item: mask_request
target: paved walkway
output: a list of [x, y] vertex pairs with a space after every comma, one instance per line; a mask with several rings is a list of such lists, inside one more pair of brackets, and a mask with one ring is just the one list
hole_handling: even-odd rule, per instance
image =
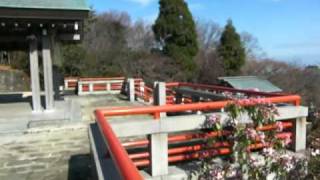
[[80, 179], [86, 180], [91, 178], [91, 163], [88, 136], [86, 125], [78, 128], [70, 127], [63, 129], [52, 129], [48, 131], [33, 133], [22, 135], [13, 135], [0, 137], [0, 179], [9, 180], [82, 180]]
[[95, 119], [94, 114], [94, 110], [101, 108], [110, 107], [118, 107], [125, 106], [123, 107], [132, 106], [141, 106], [145, 105], [143, 103], [135, 102], [133, 103], [128, 101], [126, 96], [120, 95], [104, 95], [106, 96], [100, 95], [93, 95], [89, 96], [72, 96], [65, 98], [67, 99], [71, 99], [79, 104], [81, 109], [82, 119], [85, 121], [94, 121]]
[[[30, 105], [25, 103], [9, 104], [0, 104], [0, 131], [9, 128], [16, 128], [17, 132], [13, 131], [10, 133], [0, 133], [0, 180], [88, 180], [92, 179], [92, 160], [90, 154], [90, 147], [88, 135], [88, 125], [94, 121], [93, 111], [99, 107], [124, 106], [141, 106], [141, 103], [131, 103], [126, 101], [124, 97], [116, 95], [85, 96], [84, 97], [72, 96], [66, 97], [66, 102], [70, 102], [74, 103], [79, 107], [78, 111], [81, 111], [79, 118], [72, 121], [68, 120], [64, 120], [58, 117], [67, 117], [64, 113], [71, 110], [64, 108], [58, 104], [60, 110], [52, 114], [42, 116], [48, 121], [41, 121], [41, 116], [37, 116], [37, 121], [34, 121], [32, 126], [30, 126], [30, 119], [35, 117], [31, 112]], [[26, 124], [29, 124], [29, 128], [25, 128]], [[53, 120], [56, 118], [61, 120]]]

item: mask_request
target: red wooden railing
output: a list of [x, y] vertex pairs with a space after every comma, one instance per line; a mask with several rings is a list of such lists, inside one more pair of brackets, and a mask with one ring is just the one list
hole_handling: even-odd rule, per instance
[[[111, 155], [120, 173], [124, 179], [131, 178], [131, 179], [140, 178], [139, 173], [136, 167], [148, 166], [150, 163], [149, 157], [150, 155], [148, 151], [138, 153], [128, 154], [124, 147], [128, 148], [130, 147], [145, 146], [149, 144], [149, 140], [143, 140], [132, 142], [128, 142], [121, 144], [112, 130], [110, 125], [107, 121], [106, 117], [114, 116], [135, 115], [149, 114], [154, 116], [158, 120], [161, 113], [193, 111], [202, 111], [200, 110], [209, 111], [223, 108], [232, 101], [223, 101], [219, 102], [213, 102], [199, 103], [175, 105], [154, 106], [142, 107], [119, 107], [108, 109], [101, 109], [96, 111], [97, 122], [103, 135], [106, 140]], [[195, 159], [200, 157], [204, 157], [230, 154], [233, 151], [231, 151], [229, 142], [220, 142], [207, 149], [203, 144], [188, 145], [180, 147], [170, 148], [169, 151], [169, 162], [176, 162]], [[197, 133], [193, 134], [186, 134], [170, 136], [169, 139], [169, 143], [171, 143], [218, 136], [227, 135], [231, 132], [223, 131], [225, 132], [217, 132], [201, 134]], [[274, 103], [290, 103], [297, 106], [300, 104], [301, 97], [294, 95], [286, 96], [282, 95], [277, 97], [268, 97], [263, 99], [267, 102]], [[250, 145], [248, 148], [252, 150], [262, 148], [266, 146], [257, 139], [257, 143]], [[281, 132], [276, 135], [276, 137], [281, 139], [289, 137], [292, 138], [292, 132]], [[276, 125], [268, 125], [258, 129], [264, 131], [276, 128]], [[283, 123], [284, 129], [290, 128], [294, 127], [291, 121]], [[244, 101], [243, 105], [249, 106], [256, 104], [250, 103]]]
[[[111, 112], [109, 109], [101, 110], [106, 116], [114, 116], [133, 115], [150, 114], [155, 116], [153, 117], [159, 117], [161, 112], [175, 112], [194, 111], [217, 110], [223, 108], [228, 104], [232, 102], [233, 101], [229, 100], [227, 101], [209, 102], [197, 103], [178, 105], [153, 106], [144, 107], [140, 107], [120, 108], [115, 110], [111, 110]], [[288, 95], [290, 96], [271, 97], [267, 98], [263, 98], [264, 102], [277, 103], [290, 103], [294, 105], [299, 105], [301, 101], [301, 97], [296, 95]], [[254, 103], [248, 104], [244, 101], [242, 101], [248, 105], [255, 105], [253, 104]], [[256, 101], [261, 100], [261, 99], [256, 99], [258, 100]]]
[[287, 94], [279, 93], [275, 93], [259, 92], [251, 90], [243, 90], [226, 87], [213, 85], [199, 84], [192, 83], [178, 82], [171, 82], [166, 84], [167, 88], [183, 87], [187, 87], [200, 90], [205, 90], [210, 91], [221, 92], [240, 93], [247, 94], [245, 95], [258, 96], [269, 97], [282, 96], [289, 95]]
[[[237, 93], [241, 93], [247, 96], [248, 97], [274, 97], [285, 96], [289, 94], [279, 93], [273, 93], [259, 92], [251, 90], [243, 90], [226, 87], [219, 86], [213, 85], [197, 84], [193, 83], [175, 82], [168, 82], [170, 83], [166, 83], [167, 90], [166, 91], [167, 99], [166, 97], [167, 104], [175, 104], [175, 96], [176, 94], [173, 88], [186, 87], [196, 90], [201, 90], [209, 92], [220, 93], [229, 93], [233, 94]], [[136, 87], [136, 93], [135, 93], [138, 98], [142, 99], [146, 102], [152, 102], [153, 96], [153, 89], [149, 87], [145, 86], [144, 88], [144, 92], [141, 92], [141, 87], [137, 86]], [[192, 103], [192, 99], [188, 98], [189, 97], [184, 97], [182, 101], [183, 104], [187, 104]]]
[[[113, 91], [121, 91], [123, 86], [124, 81], [125, 83], [125, 78], [119, 77], [121, 78], [84, 78], [80, 79], [78, 83], [81, 83], [82, 85], [82, 86], [78, 88], [82, 88], [82, 89], [78, 91], [84, 92], [88, 92], [90, 90], [89, 86], [90, 82], [92, 82], [94, 83], [92, 88], [93, 92], [97, 92], [106, 91], [108, 90], [106, 85], [109, 84], [110, 84], [110, 90]], [[143, 79], [134, 79], [135, 85], [137, 85], [138, 86], [142, 80]]]
[[121, 144], [119, 140], [116, 136], [107, 120], [106, 119], [103, 113], [98, 110], [95, 113], [98, 125], [105, 141], [107, 144], [108, 149], [111, 156], [122, 179], [126, 180], [130, 180], [132, 179], [137, 180], [141, 180], [143, 179], [138, 170], [129, 157], [128, 154]]
[[135, 83], [135, 95], [137, 98], [142, 100], [147, 103], [152, 103], [153, 101], [153, 89], [147, 86], [143, 83], [142, 85], [141, 82], [139, 83]]
[[125, 77], [115, 77], [107, 78], [101, 77], [89, 78], [73, 77], [67, 77], [64, 79], [65, 89], [68, 90], [76, 90], [78, 87], [78, 82], [81, 81], [100, 81], [117, 80], [123, 80], [121, 81], [125, 80]]
[[[124, 77], [112, 77], [108, 78], [102, 77], [88, 78], [72, 77], [68, 77], [64, 79], [65, 83], [65, 89], [68, 90], [74, 90], [78, 89], [79, 82], [96, 82], [93, 86], [93, 91], [99, 92], [100, 91], [106, 91], [108, 90], [105, 82], [110, 81], [111, 83], [110, 90], [113, 91], [120, 91], [123, 86], [123, 82], [125, 82], [126, 78]], [[90, 90], [89, 85], [89, 83], [83, 83], [83, 84], [80, 91], [83, 92], [87, 92]], [[135, 83], [139, 84], [137, 83], [143, 82], [143, 80], [139, 78], [135, 78]]]
[[76, 90], [76, 89], [78, 85], [79, 78], [77, 77], [66, 77], [64, 80], [64, 89], [67, 90]]

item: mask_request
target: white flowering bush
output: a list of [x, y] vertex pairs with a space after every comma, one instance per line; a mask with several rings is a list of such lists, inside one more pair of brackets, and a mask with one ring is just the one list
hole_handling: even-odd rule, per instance
[[310, 155], [308, 163], [308, 178], [311, 179], [317, 180], [320, 179], [320, 150], [318, 149], [312, 149]]
[[[275, 120], [275, 116], [279, 114], [274, 104], [268, 103], [261, 99], [247, 99], [245, 100], [236, 100], [226, 107], [225, 111], [228, 115], [228, 118], [222, 121], [221, 117], [215, 114], [208, 117], [205, 126], [215, 132], [220, 132], [218, 137], [208, 138], [208, 148], [216, 148], [216, 144], [223, 142], [229, 142], [232, 153], [228, 156], [224, 157], [225, 161], [219, 163], [215, 163], [212, 158], [203, 158], [200, 170], [199, 171], [200, 175], [199, 179], [226, 179], [230, 178], [241, 179], [267, 179], [268, 176], [274, 176], [273, 179], [286, 179], [292, 175], [302, 177], [306, 176], [306, 171], [307, 165], [305, 160], [297, 158], [285, 149], [291, 142], [290, 134], [282, 132], [282, 136], [278, 136], [284, 129], [283, 123]], [[243, 116], [247, 117], [250, 121], [244, 123], [240, 121]]]

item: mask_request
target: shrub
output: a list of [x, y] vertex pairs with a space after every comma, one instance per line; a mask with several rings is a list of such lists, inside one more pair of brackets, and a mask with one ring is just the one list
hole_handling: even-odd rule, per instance
[[[227, 142], [231, 144], [232, 154], [228, 157], [228, 161], [221, 164], [218, 164], [210, 158], [204, 158], [201, 165], [200, 171], [200, 179], [224, 179], [228, 178], [247, 179], [267, 179], [267, 176], [274, 175], [274, 179], [284, 179], [288, 177], [292, 174], [299, 174], [299, 178], [306, 176], [306, 162], [303, 158], [298, 158], [294, 155], [286, 150], [286, 148], [291, 141], [290, 136], [285, 136], [281, 139], [277, 137], [277, 133], [283, 132], [283, 125], [281, 121], [276, 121], [275, 117], [278, 113], [276, 108], [273, 104], [266, 102], [262, 99], [251, 99], [249, 100], [236, 100], [225, 108], [229, 118], [222, 121], [221, 117], [216, 115], [209, 116], [206, 123], [206, 127], [210, 128], [213, 131], [222, 133], [226, 131], [230, 132], [230, 135], [226, 136], [220, 136], [217, 138], [212, 138], [208, 139], [208, 148], [214, 148], [216, 144]], [[273, 125], [273, 130], [264, 131], [262, 127], [267, 125]], [[262, 151], [252, 152], [260, 148], [262, 148]], [[248, 120], [243, 121], [245, 119], [250, 119]]]

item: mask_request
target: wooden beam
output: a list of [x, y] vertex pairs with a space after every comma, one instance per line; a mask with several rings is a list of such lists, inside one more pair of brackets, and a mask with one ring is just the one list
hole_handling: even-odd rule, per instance
[[27, 36], [23, 35], [19, 35], [15, 36], [9, 35], [5, 36], [7, 35], [1, 35], [0, 38], [0, 43], [5, 43], [20, 42], [26, 42], [27, 40]]
[[47, 21], [35, 20], [11, 21], [7, 19], [8, 20], [5, 20], [1, 21], [0, 28], [0, 36], [10, 36], [23, 35], [30, 34], [31, 31], [34, 34], [41, 35], [42, 29], [45, 28], [49, 30], [53, 29], [57, 29], [57, 33], [66, 34], [81, 34], [83, 31], [83, 22], [71, 21]]
[[0, 18], [4, 18], [25, 19], [36, 19], [57, 20], [70, 20], [81, 21], [88, 17], [88, 15], [89, 11], [83, 10], [54, 10], [46, 9], [48, 10], [32, 9], [27, 9], [7, 8], [0, 8]]

